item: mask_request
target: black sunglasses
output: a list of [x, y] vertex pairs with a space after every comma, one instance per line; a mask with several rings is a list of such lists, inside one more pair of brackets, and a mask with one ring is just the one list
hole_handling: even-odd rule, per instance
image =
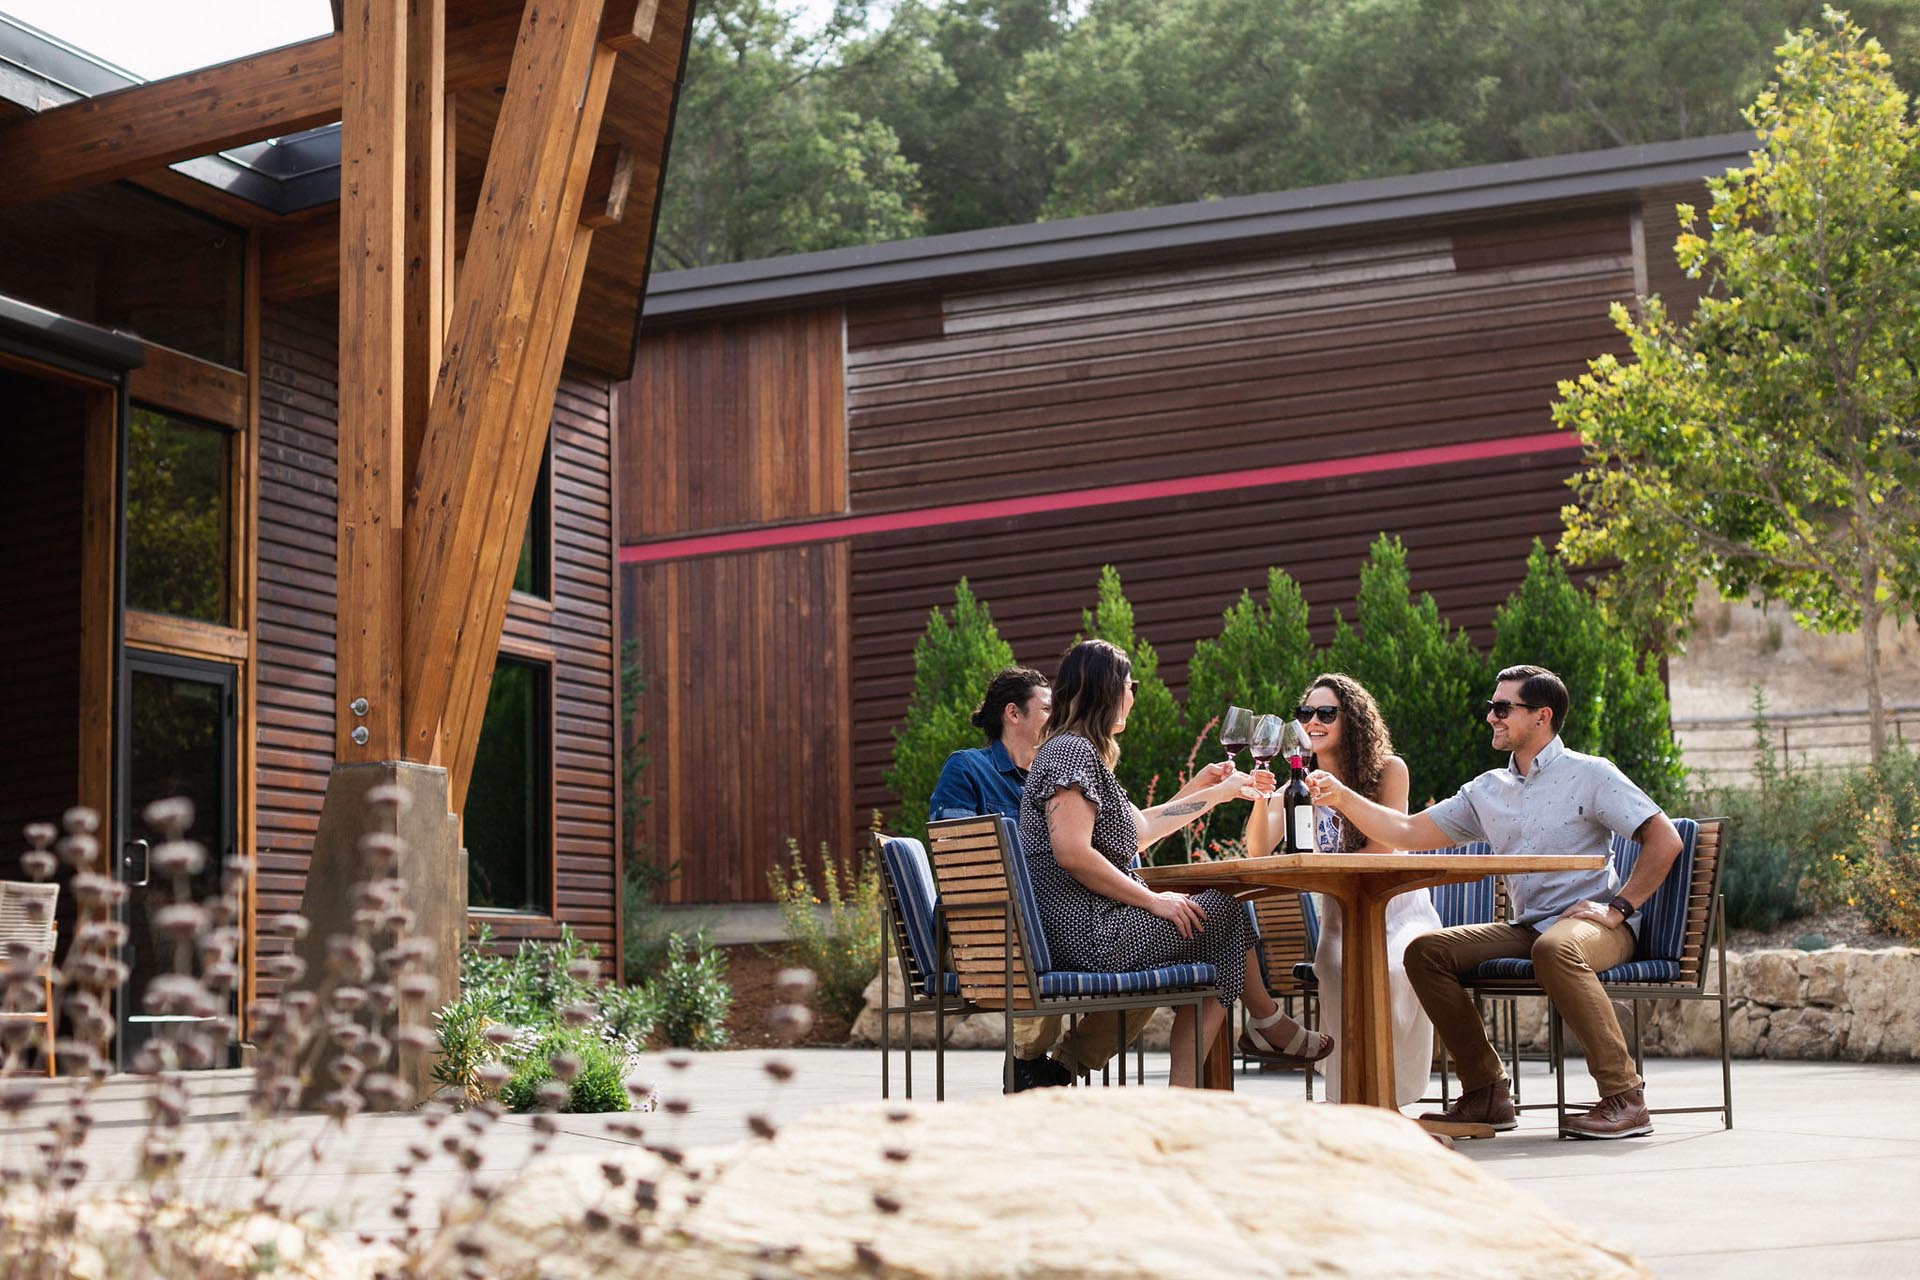
[[1135, 678], [1130, 678], [1126, 680], [1126, 685], [1129, 692], [1136, 696], [1139, 688], [1139, 680]]
[[1516, 706], [1531, 709], [1539, 709], [1545, 704], [1536, 704], [1499, 699], [1486, 701], [1484, 705], [1487, 713], [1491, 714], [1499, 719], [1504, 720]]
[[1295, 719], [1304, 725], [1317, 717], [1322, 724], [1333, 724], [1339, 716], [1339, 705], [1335, 705], [1315, 706], [1301, 705], [1295, 709]]

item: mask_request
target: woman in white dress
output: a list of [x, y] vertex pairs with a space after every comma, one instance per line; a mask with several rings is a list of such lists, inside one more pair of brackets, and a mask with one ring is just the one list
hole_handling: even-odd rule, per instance
[[[1390, 736], [1374, 699], [1360, 683], [1343, 674], [1324, 674], [1312, 681], [1295, 712], [1321, 768], [1375, 802], [1404, 811], [1408, 804], [1409, 777], [1405, 762], [1393, 753]], [[1443, 927], [1427, 893], [1423, 889], [1396, 896], [1387, 906], [1386, 921], [1397, 1106], [1406, 1106], [1422, 1097], [1429, 1079], [1433, 1048], [1432, 1027], [1406, 976], [1403, 956], [1411, 939]], [[1322, 1026], [1340, 1026], [1342, 918], [1338, 904], [1322, 897], [1320, 934], [1314, 961], [1320, 992]], [[1322, 852], [1392, 852], [1388, 846], [1367, 838], [1330, 807], [1316, 807], [1316, 848]], [[1264, 799], [1255, 802], [1245, 834], [1249, 857], [1272, 852], [1284, 831], [1281, 808]], [[1337, 1046], [1324, 1066], [1327, 1099], [1338, 1102], [1339, 1052]], [[1269, 795], [1276, 785], [1271, 773], [1255, 773], [1255, 790]]]

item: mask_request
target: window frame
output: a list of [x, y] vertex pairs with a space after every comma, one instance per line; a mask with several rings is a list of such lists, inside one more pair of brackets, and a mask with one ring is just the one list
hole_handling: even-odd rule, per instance
[[[532, 719], [538, 739], [532, 746], [534, 794], [530, 829], [536, 833], [544, 850], [544, 871], [536, 859], [527, 876], [529, 889], [537, 888], [545, 901], [508, 907], [481, 905], [473, 903], [471, 842], [462, 837], [468, 852], [466, 911], [492, 922], [515, 921], [551, 922], [558, 919], [557, 833], [553, 799], [555, 792], [556, 664], [554, 652], [539, 646], [515, 643], [503, 638], [495, 662], [496, 674], [502, 665], [513, 665], [536, 673], [536, 704]], [[469, 774], [469, 802], [474, 780]], [[463, 806], [463, 823], [471, 804]], [[476, 764], [479, 748], [476, 740]]]

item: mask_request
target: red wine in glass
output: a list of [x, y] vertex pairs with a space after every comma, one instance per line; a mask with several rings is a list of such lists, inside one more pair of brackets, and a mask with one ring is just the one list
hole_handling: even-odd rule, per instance
[[1227, 754], [1228, 764], [1234, 764], [1238, 750], [1247, 748], [1251, 737], [1252, 715], [1247, 709], [1230, 705], [1221, 720], [1220, 731], [1220, 744]]

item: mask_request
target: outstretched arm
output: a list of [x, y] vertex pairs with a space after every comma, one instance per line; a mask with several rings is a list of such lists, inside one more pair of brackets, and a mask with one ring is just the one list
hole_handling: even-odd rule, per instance
[[1308, 776], [1308, 784], [1314, 803], [1332, 806], [1363, 832], [1372, 844], [1382, 844], [1389, 849], [1418, 850], [1444, 848], [1454, 843], [1426, 812], [1408, 814], [1363, 798], [1325, 771], [1315, 771]]
[[1170, 801], [1144, 810], [1137, 810], [1138, 848], [1144, 851], [1159, 840], [1185, 826], [1226, 800], [1237, 798], [1249, 779], [1245, 773], [1235, 771], [1229, 762], [1215, 762], [1200, 770]]

